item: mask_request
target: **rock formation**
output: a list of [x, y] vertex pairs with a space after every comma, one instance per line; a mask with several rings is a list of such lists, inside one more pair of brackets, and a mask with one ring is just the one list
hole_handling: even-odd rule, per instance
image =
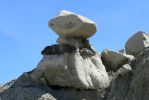
[[142, 31], [140, 31], [138, 32], [131, 37], [126, 43], [125, 48], [127, 53], [132, 55], [136, 56], [143, 50], [147, 47], [149, 46], [149, 35]]
[[131, 69], [128, 69], [126, 73], [120, 75], [120, 73], [115, 80], [113, 80], [109, 90], [106, 95], [104, 99], [105, 100], [148, 100], [149, 96], [149, 77], [148, 79], [149, 71], [149, 48], [147, 48], [139, 54], [136, 59], [132, 61], [129, 65], [131, 66]]
[[[99, 55], [94, 51], [91, 48], [89, 43], [86, 38], [94, 34], [95, 30], [96, 30], [95, 23], [94, 23], [88, 19], [79, 15], [66, 11], [61, 11], [60, 14], [51, 20], [49, 22], [50, 27], [56, 32], [58, 32], [59, 37], [57, 40], [57, 44], [47, 47], [42, 52], [43, 56], [42, 60], [39, 63], [37, 67], [29, 76], [33, 82], [37, 83], [38, 84], [51, 86], [70, 87], [80, 89], [92, 89], [105, 88], [109, 86], [109, 78], [106, 72], [104, 65], [103, 65]], [[80, 31], [85, 29], [84, 28], [85, 26], [87, 29], [92, 28], [93, 25], [92, 33], [90, 30]], [[74, 23], [74, 26], [71, 26], [72, 30], [70, 31], [69, 23]], [[65, 28], [59, 26], [61, 26], [68, 26]], [[18, 80], [22, 78], [21, 76]], [[64, 20], [64, 19], [68, 19], [69, 20]]]
[[68, 37], [88, 38], [93, 35], [96, 31], [96, 26], [95, 22], [94, 22], [87, 18], [83, 16], [75, 14], [71, 12], [64, 10], [60, 12], [58, 16], [55, 17], [51, 20], [50, 20], [48, 24], [49, 26], [50, 27], [59, 35], [61, 36]]
[[149, 96], [149, 78], [148, 80], [149, 70], [149, 53], [148, 42], [149, 40], [148, 35], [141, 32], [136, 33], [135, 35], [128, 40], [125, 46], [126, 54], [124, 49], [119, 52], [114, 51], [105, 49], [101, 54], [94, 50], [91, 45], [88, 38], [95, 34], [96, 30], [96, 24], [89, 19], [74, 13], [67, 11], [61, 11], [57, 16], [50, 20], [48, 24], [51, 29], [58, 34], [57, 43], [50, 46], [46, 46], [41, 52], [43, 56], [41, 60], [38, 64], [36, 68], [29, 72], [25, 72], [18, 78], [4, 85], [0, 86], [0, 100], [148, 100]]
[[117, 70], [118, 69], [123, 65], [128, 63], [134, 59], [135, 58], [131, 55], [125, 54], [122, 53], [109, 50], [105, 49], [107, 50], [105, 50], [102, 52], [102, 56], [101, 57], [104, 64], [107, 70], [108, 71], [113, 70]]

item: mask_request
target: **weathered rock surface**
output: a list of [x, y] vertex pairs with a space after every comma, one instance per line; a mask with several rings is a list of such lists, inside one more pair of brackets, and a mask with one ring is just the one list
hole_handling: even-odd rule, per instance
[[105, 64], [105, 66], [107, 70], [108, 71], [112, 70], [116, 70], [121, 67], [123, 67], [121, 66], [133, 60], [135, 58], [133, 56], [125, 54], [123, 54], [119, 52], [108, 50], [107, 49], [103, 51], [101, 55], [103, 56], [101, 56], [104, 66]]
[[56, 42], [59, 44], [64, 45], [62, 44], [66, 44], [74, 47], [78, 50], [84, 48], [88, 49], [93, 52], [95, 53], [95, 50], [93, 49], [91, 44], [90, 44], [88, 39], [78, 38], [71, 38], [59, 36], [59, 37]]
[[82, 38], [71, 38], [60, 36], [59, 36], [56, 42], [59, 44], [66, 44], [72, 46], [73, 46], [77, 49], [78, 49], [83, 46], [82, 42]]
[[[10, 83], [5, 85], [8, 87], [10, 87], [0, 92], [0, 99], [3, 100], [102, 100], [103, 98], [101, 91], [95, 90], [87, 90], [71, 88], [66, 87], [50, 86], [44, 86], [32, 84], [24, 85], [17, 85], [13, 82], [10, 82]], [[9, 84], [11, 83], [11, 85]], [[103, 93], [104, 95], [104, 92]], [[99, 95], [100, 94], [102, 95]]]
[[[116, 78], [114, 80], [113, 79], [109, 89], [101, 91], [101, 89], [97, 90], [98, 91], [91, 89], [79, 89], [68, 87], [51, 86], [32, 84], [33, 83], [23, 84], [17, 84], [18, 80], [10, 82], [2, 87], [1, 86], [0, 93], [0, 99], [3, 100], [148, 100], [149, 96], [149, 86], [148, 88], [149, 82], [149, 77], [148, 79], [149, 73], [149, 48], [146, 49], [138, 55], [138, 57], [130, 63], [130, 65], [125, 65], [121, 68], [118, 70], [118, 74]], [[125, 69], [124, 71], [120, 69]], [[131, 66], [132, 69], [130, 69], [130, 66]]]
[[129, 64], [127, 64], [123, 65], [121, 68], [120, 67], [116, 73], [120, 75], [123, 75], [130, 72], [132, 70]]
[[62, 55], [50, 55], [44, 56], [40, 63], [39, 63], [37, 68], [30, 76], [32, 79], [38, 83], [40, 82], [39, 78], [46, 78], [45, 80], [47, 81], [48, 85], [52, 85], [65, 86], [77, 88], [88, 89], [97, 89], [98, 87], [103, 88], [105, 88], [109, 86], [109, 78], [106, 72], [105, 68], [100, 59], [99, 56], [95, 56], [83, 58], [78, 52], [76, 52], [74, 53], [68, 54], [66, 53]]
[[149, 96], [149, 77], [148, 79], [149, 73], [149, 48], [147, 48], [140, 54], [138, 56], [135, 60], [131, 62], [130, 66], [132, 67], [132, 71], [128, 71], [128, 72], [122, 75], [119, 75], [112, 83], [110, 87], [109, 92], [107, 92], [107, 95], [106, 95], [104, 100], [148, 100]]
[[[29, 72], [26, 72], [17, 79], [14, 84], [9, 87], [3, 90], [0, 94], [0, 98], [10, 100], [12, 99], [17, 100], [54, 100], [102, 100], [105, 94], [104, 90], [109, 87], [110, 83], [109, 77], [99, 55], [92, 47], [89, 42], [87, 38], [93, 35], [96, 31], [96, 27], [95, 23], [88, 19], [82, 16], [66, 11], [62, 11], [58, 16], [49, 21], [49, 26], [60, 36], [57, 40], [57, 44], [46, 47], [41, 53], [43, 57], [35, 69]], [[8, 97], [9, 94], [12, 97]]]
[[[90, 49], [89, 45], [87, 45], [88, 41], [87, 43], [83, 43], [81, 39], [65, 38], [64, 37], [63, 42], [58, 42], [61, 44], [56, 45], [50, 47], [50, 50], [55, 51], [60, 51], [61, 53], [58, 52], [57, 54], [55, 53], [56, 54], [46, 53], [49, 51], [43, 50], [47, 52], [44, 54], [42, 59], [39, 63], [36, 69], [29, 73], [26, 73], [19, 78], [18, 80], [21, 84], [22, 80], [24, 85], [26, 83], [29, 81], [32, 81], [37, 84], [44, 85], [53, 86], [70, 87], [82, 89], [97, 89], [99, 88], [104, 89], [108, 87], [110, 83], [108, 75], [105, 69], [105, 67], [102, 63], [100, 56], [96, 53], [91, 50]], [[70, 47], [74, 47], [73, 52], [66, 52], [64, 51], [69, 50]], [[62, 48], [64, 45], [66, 49], [66, 50]], [[61, 49], [59, 50], [54, 50], [56, 49]], [[41, 52], [44, 53], [45, 53], [45, 52]]]
[[77, 50], [76, 49], [74, 46], [73, 46], [66, 44], [58, 45], [60, 44], [56, 44], [49, 46], [45, 47], [43, 51], [40, 53], [43, 55], [48, 55], [61, 54], [65, 52], [71, 53]]
[[87, 18], [77, 14], [64, 10], [60, 12], [59, 15], [58, 15], [51, 20], [50, 20], [48, 25], [54, 30], [52, 31], [55, 31], [58, 35], [68, 37], [75, 37], [88, 38], [93, 35], [96, 31], [96, 26], [95, 22], [94, 22]]
[[149, 46], [149, 35], [144, 32], [140, 31], [136, 33], [129, 39], [128, 40], [125, 45], [126, 52], [129, 54], [136, 56], [144, 49]]
[[49, 26], [60, 36], [57, 40], [57, 44], [48, 46], [41, 52], [43, 57], [35, 69], [29, 72], [25, 72], [18, 78], [4, 85], [0, 86], [0, 100], [148, 100], [149, 96], [149, 60], [148, 35], [141, 32], [138, 33], [128, 40], [126, 44], [127, 53], [135, 55], [136, 56], [135, 60], [133, 56], [125, 54], [125, 50], [121, 50], [121, 53], [109, 50], [104, 50], [101, 54], [96, 52], [92, 47], [89, 42], [87, 38], [93, 35], [96, 30], [95, 23], [86, 18], [76, 14], [66, 11], [62, 11], [58, 16], [49, 21]]

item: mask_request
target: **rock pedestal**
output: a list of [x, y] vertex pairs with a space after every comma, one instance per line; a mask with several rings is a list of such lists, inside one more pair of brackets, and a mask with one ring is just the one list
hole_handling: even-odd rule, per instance
[[[104, 89], [108, 87], [110, 82], [105, 67], [102, 62], [100, 56], [91, 46], [88, 39], [91, 36], [96, 32], [96, 24], [92, 21], [85, 17], [66, 11], [61, 11], [60, 14], [49, 21], [49, 25], [59, 36], [57, 40], [57, 44], [52, 45], [47, 47], [41, 52], [43, 56], [42, 60], [38, 64], [36, 69], [30, 73], [26, 73], [28, 74], [23, 76], [25, 77], [29, 77], [32, 82], [37, 84], [51, 86], [67, 87], [79, 89], [87, 89], [85, 90], [91, 89], [96, 90], [100, 88], [100, 89]], [[21, 77], [18, 79], [18, 83], [20, 83], [19, 81], [26, 79]]]
[[[14, 89], [18, 89], [17, 85], [18, 86], [29, 86], [34, 84], [42, 86], [47, 86], [51, 89], [48, 89], [50, 94], [45, 94], [51, 97], [51, 95], [58, 98], [64, 98], [60, 100], [95, 100], [103, 98], [104, 92], [105, 89], [109, 86], [110, 82], [109, 77], [103, 64], [100, 56], [91, 46], [88, 39], [91, 36], [96, 33], [96, 24], [92, 21], [85, 17], [66, 11], [61, 11], [60, 14], [49, 21], [49, 25], [59, 36], [57, 40], [57, 44], [45, 47], [43, 51], [40, 53], [44, 56], [43, 57], [37, 66], [37, 68], [30, 72], [25, 73], [16, 80], [15, 84], [16, 88]], [[63, 94], [63, 97], [62, 97], [58, 94]], [[57, 90], [57, 89], [61, 89], [62, 90]]]
[[59, 36], [60, 37], [56, 40], [58, 44], [47, 47], [42, 52], [43, 56], [42, 60], [39, 63], [36, 70], [31, 74], [30, 73], [30, 78], [37, 83], [40, 83], [40, 81], [49, 86], [50, 86], [71, 87], [81, 89], [96, 89], [101, 88], [103, 89], [109, 86], [109, 78], [106, 72], [104, 65], [103, 65], [99, 55], [93, 50], [87, 38], [93, 35], [96, 31], [96, 27], [95, 23], [87, 18], [67, 11], [61, 11], [60, 14], [49, 21], [49, 25]]

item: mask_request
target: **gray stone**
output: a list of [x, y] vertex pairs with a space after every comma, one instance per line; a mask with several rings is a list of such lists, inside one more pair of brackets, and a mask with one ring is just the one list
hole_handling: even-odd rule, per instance
[[[19, 86], [14, 86], [14, 84], [15, 83], [11, 82], [10, 81], [11, 85], [9, 84], [5, 84], [5, 87], [9, 87], [7, 88], [6, 88], [2, 91], [0, 91], [0, 100], [58, 100], [50, 94], [47, 92], [49, 92], [49, 88], [47, 86], [46, 88], [41, 86], [37, 86], [31, 85], [30, 86], [24, 85], [23, 87], [18, 85]], [[4, 88], [3, 86], [2, 88]]]
[[[127, 96], [127, 92], [128, 94], [130, 84], [132, 79], [132, 73], [130, 72], [128, 73], [123, 75], [119, 75], [112, 81], [110, 86], [108, 90], [107, 92], [106, 90], [106, 94], [104, 99], [102, 100], [136, 100], [134, 99], [125, 99]], [[141, 98], [140, 100], [142, 100]]]
[[105, 64], [105, 66], [107, 70], [108, 71], [112, 70], [116, 70], [121, 67], [123, 66], [121, 65], [123, 65], [134, 59], [134, 57], [130, 55], [124, 54], [119, 52], [108, 50], [107, 49], [103, 51], [101, 55], [103, 56], [101, 56], [104, 66]]
[[125, 45], [126, 53], [129, 54], [136, 56], [144, 49], [149, 46], [149, 35], [144, 32], [140, 31], [136, 33], [130, 38], [129, 38]]
[[66, 44], [74, 47], [78, 50], [83, 49], [81, 48], [85, 48], [89, 50], [94, 53], [95, 53], [95, 51], [91, 44], [90, 44], [88, 39], [76, 38], [71, 38], [60, 36], [59, 37], [57, 40], [57, 43], [61, 45]]
[[118, 68], [117, 74], [119, 75], [123, 75], [129, 73], [131, 70], [131, 68], [129, 64], [127, 64], [123, 65], [119, 70]]
[[77, 49], [78, 49], [83, 46], [82, 41], [82, 39], [80, 38], [71, 38], [60, 36], [59, 36], [56, 42], [59, 44], [67, 44], [71, 46], [73, 46]]
[[149, 77], [148, 79], [149, 73], [149, 47], [142, 52], [142, 53], [138, 55], [136, 59], [131, 62], [130, 65], [132, 69], [132, 71], [130, 71], [127, 73], [123, 75], [118, 76], [112, 83], [109, 90], [105, 96], [105, 99], [103, 100], [148, 100], [149, 96]]
[[82, 57], [87, 56], [94, 56], [96, 54], [94, 52], [86, 48], [82, 48], [80, 49], [79, 50], [80, 54]]
[[104, 95], [104, 91], [93, 90], [87, 89], [86, 90], [82, 89], [78, 89], [65, 87], [51, 86], [43, 86], [34, 84], [26, 85], [21, 86], [21, 85], [16, 84], [17, 81], [16, 80], [14, 84], [12, 81], [11, 85], [9, 84], [4, 84], [6, 85], [4, 86], [9, 88], [6, 88], [2, 91], [0, 91], [0, 100], [102, 100], [103, 98], [103, 96], [100, 96], [103, 95]]
[[[37, 68], [31, 72], [25, 73], [20, 77], [16, 80], [19, 85], [21, 82], [28, 84], [28, 82], [32, 82], [36, 84], [43, 85], [53, 86], [70, 87], [81, 89], [92, 89], [97, 90], [98, 88], [103, 89], [107, 88], [109, 86], [110, 82], [109, 78], [104, 66], [98, 53], [94, 52], [93, 51], [90, 46], [89, 41], [82, 39], [78, 38], [58, 37], [60, 38], [56, 41], [60, 44], [50, 46], [50, 49], [46, 48], [45, 47], [45, 51], [41, 52], [43, 53], [43, 57], [42, 59], [37, 66]], [[71, 47], [77, 48], [70, 53], [69, 51], [70, 48], [66, 47], [69, 45]], [[55, 53], [55, 51], [60, 51], [60, 53]], [[54, 52], [54, 54], [51, 54], [51, 52]], [[60, 49], [61, 50], [56, 50], [56, 49]]]
[[[57, 42], [58, 44], [46, 47], [42, 52], [43, 57], [35, 69], [29, 72], [24, 73], [17, 79], [5, 84], [0, 87], [0, 100], [148, 100], [149, 98], [149, 62], [149, 58], [148, 35], [142, 32], [138, 32], [131, 38], [126, 42], [127, 53], [135, 55], [136, 56], [135, 60], [133, 56], [125, 54], [125, 50], [120, 50], [120, 52], [117, 52], [109, 50], [104, 50], [101, 55], [95, 51], [90, 44], [87, 38], [88, 38], [94, 34], [96, 30], [96, 26], [95, 23], [86, 18], [76, 14], [66, 11], [62, 11], [58, 16], [49, 21], [49, 25], [59, 36]], [[106, 68], [108, 72], [107, 75]]]
[[124, 76], [129, 73], [132, 72], [132, 69], [130, 65], [128, 64], [126, 64], [124, 65], [115, 72], [111, 71], [108, 72], [109, 77], [111, 82], [112, 82], [119, 76]]
[[61, 55], [44, 55], [42, 60], [41, 61], [38, 65], [37, 69], [32, 73], [30, 75], [31, 80], [38, 84], [39, 83], [41, 83], [41, 78], [45, 78], [46, 81], [49, 86], [58, 85], [56, 86], [66, 87], [70, 87], [82, 89], [98, 89], [99, 87], [103, 89], [109, 86], [109, 78], [105, 69], [104, 65], [103, 65], [99, 56], [95, 55], [91, 57], [87, 57], [83, 58], [79, 53], [80, 52], [76, 52], [69, 54], [70, 53], [65, 53]]
[[84, 38], [88, 38], [92, 36], [96, 31], [96, 26], [95, 22], [94, 22], [87, 18], [77, 14], [64, 10], [60, 12], [59, 15], [58, 15], [52, 19], [50, 20], [48, 24], [51, 29], [52, 27], [52, 30], [56, 32], [58, 35], [66, 37], [71, 37]]
[[[30, 82], [41, 85], [55, 86], [66, 87], [71, 87], [81, 89], [90, 89], [97, 90], [98, 88], [103, 89], [103, 90], [109, 86], [110, 82], [109, 78], [104, 66], [98, 53], [94, 52], [92, 48], [91, 48], [88, 40], [87, 39], [77, 38], [73, 38], [60, 36], [57, 41], [58, 44], [45, 48], [43, 52], [42, 51], [43, 56], [42, 60], [38, 64], [36, 69], [31, 72], [28, 73], [23, 75], [16, 80], [19, 85], [22, 81], [23, 83], [24, 84]], [[69, 51], [70, 47], [74, 47], [76, 49], [70, 53]]]
[[11, 81], [5, 84], [0, 87], [0, 92], [4, 92], [3, 91], [8, 89], [9, 88], [14, 84], [14, 80]]

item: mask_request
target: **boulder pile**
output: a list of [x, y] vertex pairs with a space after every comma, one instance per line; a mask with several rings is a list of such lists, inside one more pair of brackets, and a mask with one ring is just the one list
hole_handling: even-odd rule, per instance
[[134, 35], [126, 42], [125, 49], [118, 51], [114, 51], [106, 49], [101, 53], [99, 53], [94, 49], [92, 47], [88, 39], [97, 31], [95, 22], [83, 16], [64, 10], [57, 15], [48, 22], [48, 26], [59, 36], [56, 41], [57, 43], [50, 46], [46, 46], [41, 52], [43, 56], [41, 60], [38, 64], [36, 68], [29, 72], [25, 72], [18, 78], [4, 85], [0, 86], [0, 100], [148, 100], [149, 96], [149, 81], [148, 77], [149, 73], [149, 47], [149, 35], [142, 31], [138, 32]]

